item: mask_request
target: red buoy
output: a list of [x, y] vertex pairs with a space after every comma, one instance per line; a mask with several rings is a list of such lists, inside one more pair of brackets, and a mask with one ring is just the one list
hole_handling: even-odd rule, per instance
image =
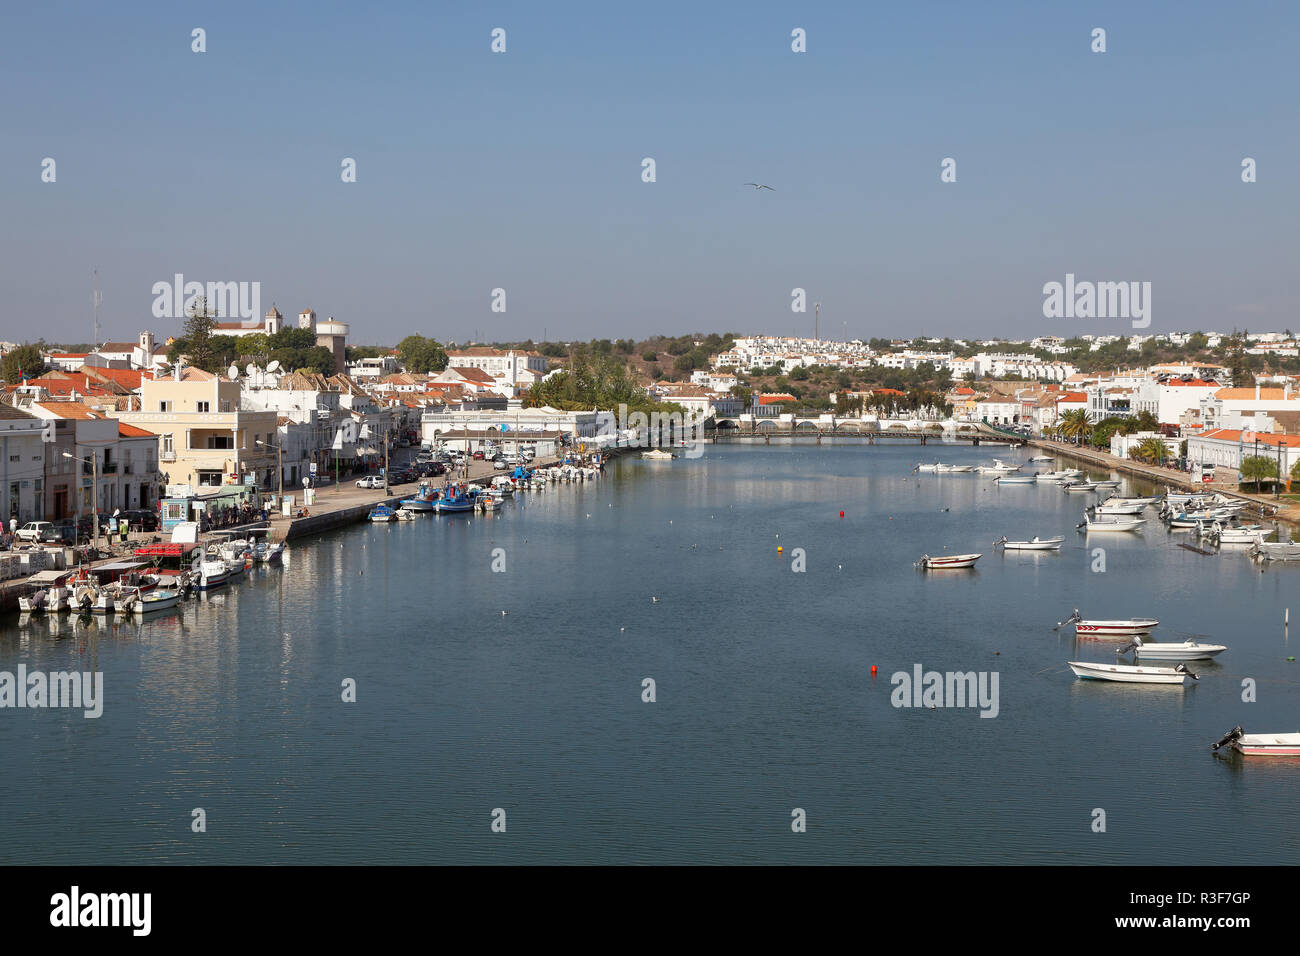
[[841, 510], [839, 513], [839, 517], [842, 518], [844, 517], [844, 511]]

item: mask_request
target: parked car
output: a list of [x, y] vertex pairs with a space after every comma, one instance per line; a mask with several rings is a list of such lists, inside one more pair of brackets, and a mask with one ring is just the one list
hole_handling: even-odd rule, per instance
[[50, 544], [68, 546], [75, 546], [78, 542], [78, 535], [75, 526], [68, 524], [47, 523], [47, 527], [43, 529], [38, 540], [42, 544]]
[[356, 481], [357, 488], [382, 489], [386, 486], [383, 477], [378, 475], [368, 475]]
[[504, 458], [498, 458], [493, 461], [493, 466], [495, 470], [509, 470], [512, 466]]
[[486, 454], [481, 450], [474, 451], [472, 456], [474, 460], [484, 460]]
[[18, 528], [15, 534], [16, 538], [23, 541], [32, 542], [40, 541], [40, 536], [47, 527], [52, 527], [53, 522], [45, 521], [31, 521]]

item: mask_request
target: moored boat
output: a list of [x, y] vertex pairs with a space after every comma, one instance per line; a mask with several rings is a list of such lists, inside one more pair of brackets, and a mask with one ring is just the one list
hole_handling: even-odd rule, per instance
[[1064, 542], [1064, 536], [1057, 536], [1045, 539], [1036, 536], [1032, 539], [1027, 541], [1010, 541], [1004, 535], [1000, 540], [994, 543], [995, 548], [999, 546], [1006, 550], [1045, 551], [1050, 550], [1059, 550]]
[[393, 508], [386, 504], [381, 503], [374, 506], [368, 516], [368, 520], [372, 522], [391, 522], [397, 520], [397, 516]]
[[640, 457], [645, 460], [660, 461], [671, 461], [674, 457], [671, 452], [660, 449], [655, 449], [642, 452]]
[[952, 569], [971, 568], [982, 555], [978, 553], [974, 554], [950, 555], [933, 556], [925, 555], [917, 562], [917, 567], [929, 570]]
[[1182, 664], [1178, 664], [1171, 668], [1084, 662], [1066, 662], [1079, 678], [1131, 683], [1166, 684], [1183, 685], [1187, 679], [1198, 680], [1199, 678]]
[[1181, 661], [1191, 661], [1210, 660], [1227, 648], [1223, 645], [1198, 642], [1194, 640], [1179, 642], [1144, 642], [1140, 636], [1135, 636], [1130, 643], [1116, 650], [1116, 654], [1120, 655], [1132, 651], [1137, 659]]
[[1018, 485], [1036, 484], [1036, 477], [1032, 475], [1003, 475], [994, 479], [997, 484]]
[[1256, 734], [1246, 734], [1241, 726], [1236, 726], [1210, 748], [1215, 751], [1225, 746], [1230, 746], [1244, 755], [1255, 756], [1300, 756], [1300, 733]]
[[1146, 523], [1146, 519], [1122, 516], [1114, 516], [1109, 520], [1095, 520], [1085, 513], [1085, 520], [1077, 526], [1077, 529], [1089, 532], [1132, 532], [1138, 530]]
[[1147, 634], [1159, 624], [1159, 620], [1144, 618], [1107, 620], [1093, 619], [1083, 619], [1077, 607], [1069, 619], [1058, 624], [1056, 629], [1071, 624], [1075, 626], [1077, 636], [1101, 638], [1119, 638]]
[[178, 590], [160, 590], [149, 592], [140, 593], [137, 600], [131, 605], [130, 610], [134, 615], [143, 615], [174, 608], [181, 602], [182, 592]]

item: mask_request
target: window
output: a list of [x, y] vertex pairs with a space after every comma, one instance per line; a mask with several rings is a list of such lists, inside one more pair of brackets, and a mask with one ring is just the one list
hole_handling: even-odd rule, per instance
[[210, 410], [210, 402], [206, 401], [198, 401], [196, 404], [196, 411], [200, 413], [208, 413]]
[[210, 449], [234, 449], [233, 437], [229, 435], [212, 435], [208, 436], [206, 448]]
[[231, 404], [229, 400], [222, 400], [220, 404], [221, 412], [225, 413], [229, 413], [231, 410]]
[[173, 401], [160, 401], [158, 410], [161, 412], [171, 412], [173, 409]]
[[200, 487], [219, 487], [221, 484], [222, 473], [219, 471], [197, 471], [197, 482]]
[[164, 454], [170, 454], [174, 455], [174, 435], [169, 433], [162, 436], [162, 450]]

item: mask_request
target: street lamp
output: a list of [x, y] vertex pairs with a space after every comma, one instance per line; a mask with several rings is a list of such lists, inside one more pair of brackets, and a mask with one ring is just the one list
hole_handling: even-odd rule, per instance
[[283, 490], [282, 481], [283, 477], [282, 458], [282, 447], [278, 445], [271, 445], [259, 439], [255, 439], [255, 444], [267, 448], [273, 448], [277, 453], [277, 500], [282, 499], [283, 495]]
[[99, 475], [97, 455], [93, 455], [88, 458], [82, 458], [64, 450], [61, 457], [84, 463], [88, 461], [92, 466], [92, 502], [93, 532], [94, 546], [98, 548], [99, 527], [98, 514], [98, 487]]

